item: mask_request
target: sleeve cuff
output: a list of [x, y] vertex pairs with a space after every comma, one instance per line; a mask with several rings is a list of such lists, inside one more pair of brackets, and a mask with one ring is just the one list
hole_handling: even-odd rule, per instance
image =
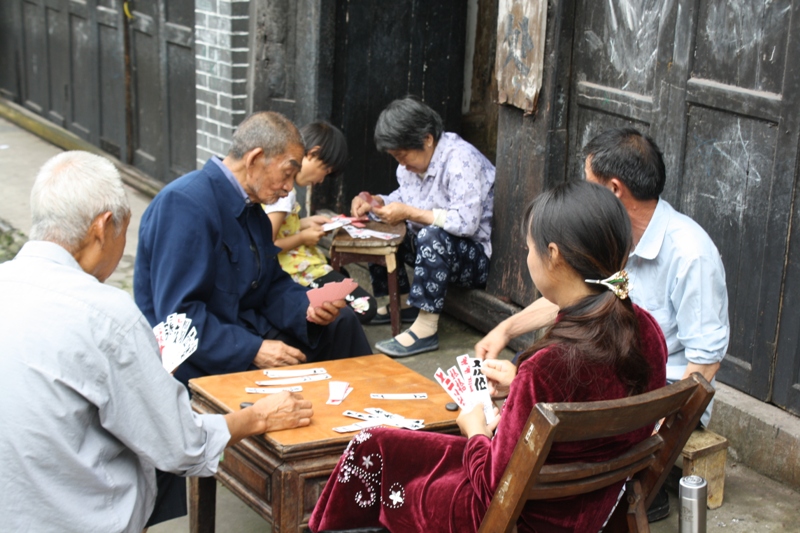
[[433, 221], [433, 225], [443, 229], [446, 221], [447, 209], [433, 209], [434, 220]]

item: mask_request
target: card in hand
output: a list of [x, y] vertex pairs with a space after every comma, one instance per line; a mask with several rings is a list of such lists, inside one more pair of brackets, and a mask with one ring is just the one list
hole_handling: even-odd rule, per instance
[[180, 364], [196, 351], [198, 346], [197, 331], [193, 326], [190, 330], [191, 320], [183, 313], [173, 313], [168, 315], [165, 321], [156, 325], [153, 330], [161, 352], [162, 366], [170, 373], [174, 372]]
[[359, 286], [354, 280], [347, 278], [339, 282], [328, 283], [321, 287], [309, 290], [307, 294], [310, 303], [312, 307], [319, 307], [324, 303], [343, 299]]

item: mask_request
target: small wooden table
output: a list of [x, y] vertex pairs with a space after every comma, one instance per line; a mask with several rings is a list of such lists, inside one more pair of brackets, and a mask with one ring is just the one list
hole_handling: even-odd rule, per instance
[[[322, 367], [336, 380], [348, 381], [355, 390], [338, 406], [326, 405], [330, 380], [303, 384], [303, 397], [312, 401], [314, 414], [309, 427], [274, 432], [248, 438], [226, 450], [215, 478], [190, 478], [190, 531], [195, 532], [214, 532], [217, 479], [272, 525], [274, 533], [306, 531], [309, 518], [324, 486], [348, 443], [356, 433], [341, 434], [331, 431], [333, 427], [348, 425], [358, 421], [341, 415], [346, 409], [361, 411], [366, 407], [377, 407], [411, 418], [425, 419], [425, 430], [446, 433], [458, 433], [454, 412], [446, 411], [445, 404], [451, 400], [439, 385], [381, 354], [355, 358], [298, 365], [292, 369]], [[225, 414], [240, 409], [240, 402], [259, 400], [261, 395], [247, 394], [244, 387], [253, 387], [256, 380], [267, 379], [262, 370], [192, 379], [189, 384], [193, 394], [192, 405], [196, 412]], [[428, 394], [428, 400], [372, 400], [369, 393], [397, 393], [424, 392]]]
[[332, 241], [330, 252], [332, 268], [338, 272], [342, 266], [356, 262], [370, 262], [385, 266], [388, 274], [389, 306], [393, 336], [399, 335], [401, 324], [399, 294], [397, 276], [397, 268], [403, 268], [403, 264], [397, 265], [396, 256], [399, 245], [403, 242], [406, 234], [406, 227], [404, 222], [394, 225], [389, 225], [369, 220], [366, 224], [366, 229], [399, 235], [399, 237], [389, 240], [375, 238], [361, 239], [351, 237], [344, 228], [340, 228]]

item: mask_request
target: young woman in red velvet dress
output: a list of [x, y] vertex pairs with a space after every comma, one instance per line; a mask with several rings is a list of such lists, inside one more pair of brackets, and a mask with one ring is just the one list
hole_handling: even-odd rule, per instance
[[[617, 399], [664, 387], [667, 352], [663, 335], [655, 319], [627, 299], [627, 278], [623, 270], [631, 244], [630, 221], [621, 203], [606, 188], [584, 181], [564, 184], [540, 195], [530, 206], [524, 227], [527, 237], [529, 274], [540, 293], [561, 308], [555, 323], [541, 340], [521, 355], [517, 364], [502, 360], [484, 361], [484, 371], [498, 396], [508, 395], [500, 418], [487, 427], [481, 407], [460, 414], [457, 421], [464, 437], [386, 428], [365, 429], [351, 441], [328, 482], [310, 519], [313, 532], [383, 527], [392, 532], [471, 532], [478, 528], [532, 408], [538, 402], [578, 402]], [[610, 487], [573, 498], [527, 502], [517, 524], [519, 532], [598, 532], [616, 504], [623, 482]], [[553, 444], [548, 462], [604, 461], [649, 436], [652, 426], [629, 434], [586, 442]]]

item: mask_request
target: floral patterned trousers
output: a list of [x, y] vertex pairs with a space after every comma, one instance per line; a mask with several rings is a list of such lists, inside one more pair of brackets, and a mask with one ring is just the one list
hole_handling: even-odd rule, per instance
[[[466, 288], [484, 288], [488, 277], [489, 260], [480, 244], [469, 239], [455, 236], [436, 226], [428, 226], [423, 228], [415, 235], [409, 230], [403, 242], [399, 247], [397, 255], [399, 293], [409, 295], [408, 303], [412, 306], [431, 313], [441, 313], [444, 307], [444, 301], [448, 282]], [[369, 268], [375, 297], [388, 295], [388, 281], [386, 267], [370, 263]], [[414, 266], [413, 284], [409, 282], [403, 263]]]

